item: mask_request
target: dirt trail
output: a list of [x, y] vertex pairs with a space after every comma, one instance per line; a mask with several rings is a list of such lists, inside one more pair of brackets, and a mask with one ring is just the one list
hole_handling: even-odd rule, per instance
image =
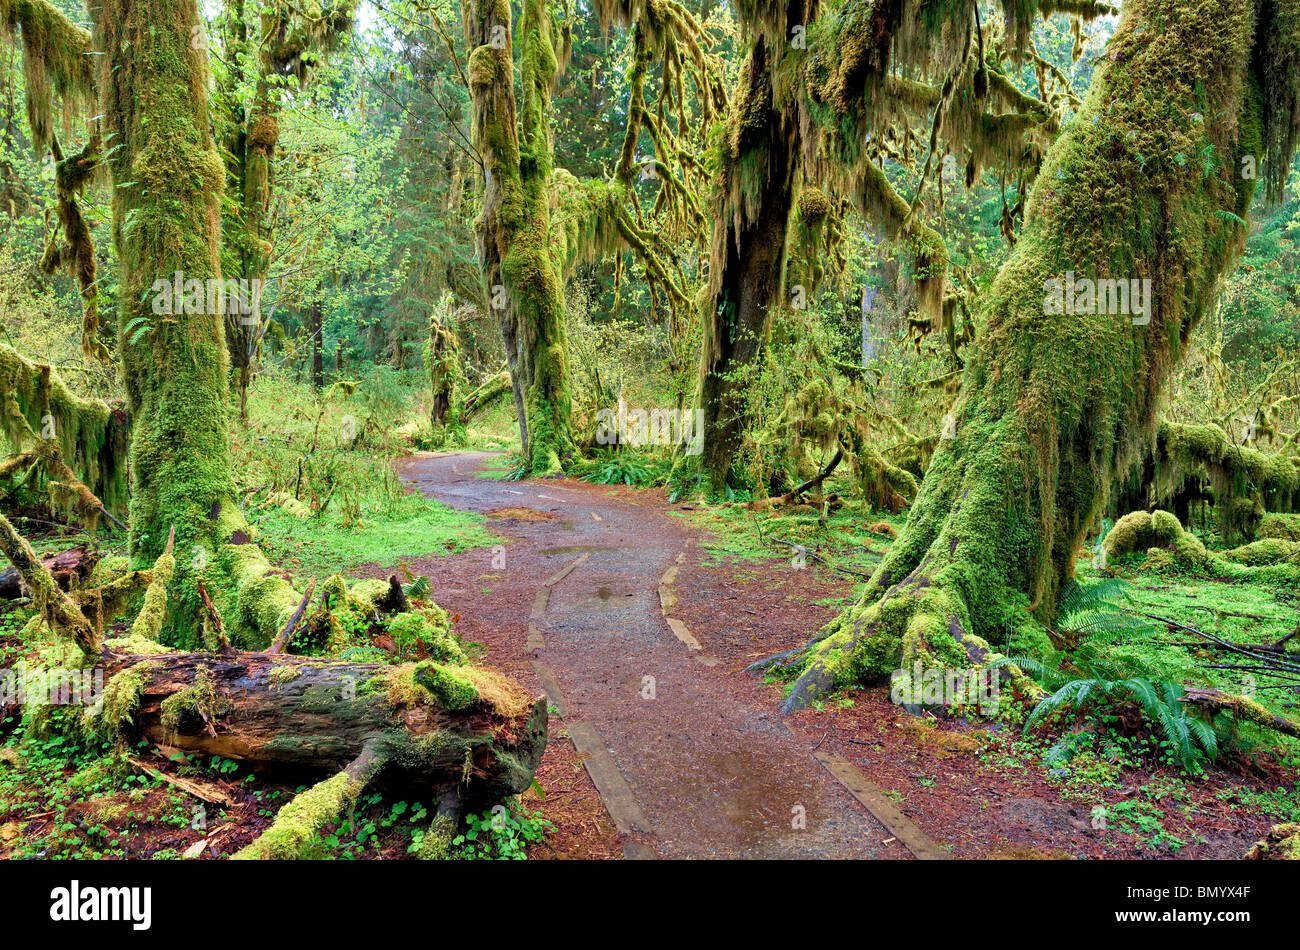
[[[547, 514], [543, 520], [494, 519], [494, 529], [511, 538], [500, 574], [510, 579], [511, 600], [496, 615], [506, 630], [504, 658], [495, 646], [490, 661], [516, 667], [527, 662], [563, 694], [563, 720], [594, 777], [598, 786], [614, 820], [630, 837], [629, 856], [649, 856], [647, 848], [664, 858], [864, 858], [900, 856], [897, 845], [883, 845], [892, 835], [814, 759], [815, 746], [784, 723], [769, 693], [745, 693], [711, 654], [707, 636], [697, 641], [674, 612], [676, 576], [698, 560], [694, 532], [662, 508], [625, 497], [611, 497], [609, 488], [571, 481], [505, 482], [473, 475], [487, 454], [438, 455], [423, 454], [402, 464], [401, 474], [409, 484], [455, 508], [485, 512], [522, 507]], [[455, 607], [468, 615], [476, 606], [475, 591], [454, 589]]]

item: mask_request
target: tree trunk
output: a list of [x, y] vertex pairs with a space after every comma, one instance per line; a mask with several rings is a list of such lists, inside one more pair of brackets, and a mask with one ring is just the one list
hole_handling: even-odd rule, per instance
[[313, 302], [309, 311], [310, 319], [312, 383], [316, 389], [322, 389], [324, 382], [323, 359], [323, 304], [318, 300]]
[[450, 422], [450, 416], [455, 396], [456, 379], [459, 374], [458, 342], [454, 330], [449, 326], [444, 326], [436, 313], [430, 319], [429, 356], [430, 380], [432, 401], [431, 421], [435, 435]]
[[[1050, 150], [1032, 192], [1021, 238], [986, 296], [984, 328], [965, 369], [954, 438], [941, 439], [903, 532], [877, 570], [861, 602], [832, 622], [786, 701], [787, 712], [838, 686], [882, 677], [914, 663], [964, 668], [985, 658], [994, 631], [1013, 629], [1011, 649], [1028, 652], [1044, 642], [1038, 621], [1050, 620], [1058, 591], [1072, 575], [1078, 546], [1103, 509], [1111, 481], [1152, 437], [1163, 385], [1198, 320], [1213, 304], [1216, 282], [1244, 244], [1246, 213], [1255, 182], [1241, 177], [1242, 158], [1262, 153], [1260, 87], [1288, 85], [1253, 71], [1259, 67], [1295, 77], [1295, 39], [1268, 20], [1272, 7], [1239, 0], [1215, 0], [1194, 8], [1176, 0], [1135, 0], [1124, 5], [1121, 22], [1078, 118]], [[1067, 272], [1086, 279], [1151, 280], [1147, 313], [1055, 312], [1051, 289]], [[1281, 35], [1291, 47], [1253, 58], [1252, 40], [1268, 45]], [[1279, 122], [1290, 123], [1290, 105], [1283, 101]]]
[[[701, 315], [704, 337], [700, 376], [700, 399], [705, 431], [702, 465], [714, 491], [723, 490], [746, 428], [747, 371], [754, 371], [771, 331], [773, 313], [781, 304], [787, 240], [801, 137], [794, 103], [783, 103], [773, 92], [773, 77], [790, 53], [784, 41], [774, 42], [762, 23], [756, 40], [742, 67], [740, 85], [733, 102], [720, 185], [715, 197], [709, 288]], [[802, 2], [785, 4], [781, 24], [806, 24]]]
[[90, 6], [99, 56], [103, 122], [112, 142], [110, 165], [113, 178], [113, 236], [119, 262], [120, 350], [132, 424], [130, 552], [136, 566], [152, 565], [174, 527], [178, 564], [172, 583], [172, 627], [180, 641], [194, 641], [201, 608], [195, 581], [216, 571], [227, 576], [208, 588], [231, 591], [236, 603], [222, 606], [226, 617], [236, 617], [251, 641], [269, 642], [301, 599], [285, 580], [275, 576], [258, 547], [252, 544], [236, 498], [228, 433], [228, 358], [222, 313], [186, 314], [182, 319], [152, 313], [155, 281], [171, 283], [175, 272], [200, 281], [219, 278], [219, 208], [226, 173], [209, 131], [207, 52], [192, 40], [202, 26], [193, 0], [105, 0]]
[[[226, 329], [233, 387], [242, 418], [246, 418], [247, 390], [256, 371], [265, 332], [261, 314], [260, 295], [270, 272], [274, 237], [270, 210], [275, 184], [274, 154], [278, 144], [286, 76], [293, 76], [300, 90], [341, 38], [351, 32], [355, 0], [344, 0], [300, 12], [280, 3], [260, 16], [257, 44], [249, 43], [244, 0], [233, 0], [227, 13], [231, 29], [225, 40], [230, 81], [222, 96], [233, 104], [225, 150], [229, 180], [234, 193], [234, 222], [226, 232], [227, 243], [234, 251], [239, 277], [247, 282], [252, 313], [226, 314]], [[240, 99], [244, 84], [253, 84], [252, 104], [245, 110]], [[245, 67], [252, 65], [256, 74], [249, 76]]]
[[477, 226], [478, 249], [486, 296], [496, 318], [505, 346], [519, 418], [522, 448], [532, 474], [560, 472], [575, 452], [570, 425], [571, 402], [562, 277], [551, 248], [549, 191], [554, 159], [549, 124], [551, 87], [559, 69], [546, 0], [524, 0], [520, 24], [522, 105], [516, 121], [513, 51], [509, 5], [475, 0], [466, 13], [466, 31], [470, 47], [469, 75], [474, 108], [474, 139], [486, 170], [483, 208]]

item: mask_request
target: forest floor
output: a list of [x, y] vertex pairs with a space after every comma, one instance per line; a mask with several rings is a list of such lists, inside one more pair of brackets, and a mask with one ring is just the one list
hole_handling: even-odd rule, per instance
[[[533, 859], [690, 857], [1239, 858], [1275, 823], [1300, 821], [1296, 748], [1269, 734], [1193, 776], [1138, 749], [1150, 732], [1110, 728], [1072, 735], [1083, 750], [1066, 764], [1048, 761], [1060, 729], [1023, 734], [1023, 713], [981, 721], [913, 715], [890, 700], [888, 687], [847, 690], [791, 717], [778, 712], [786, 682], [745, 672], [754, 659], [794, 649], [859, 595], [860, 581], [809, 559], [805, 567], [772, 533], [858, 572], [868, 572], [903, 518], [844, 509], [822, 526], [814, 514], [674, 503], [661, 488], [638, 489], [569, 479], [505, 482], [506, 456], [481, 453], [418, 454], [398, 462], [400, 501], [366, 516], [364, 528], [264, 513], [261, 538], [286, 569], [304, 576], [343, 569], [349, 577], [427, 574], [472, 658], [508, 673], [551, 701], [550, 740], [533, 788], [520, 797], [530, 823], [539, 814], [554, 827], [526, 850]], [[311, 776], [261, 774], [221, 758], [182, 760], [141, 743], [129, 768], [110, 751], [81, 747], [59, 731], [26, 740], [15, 718], [0, 724], [0, 858], [223, 858], [253, 840]], [[1201, 625], [1237, 642], [1257, 642], [1294, 627], [1297, 604], [1282, 591], [1191, 577], [1130, 574], [1131, 593], [1142, 609]], [[428, 821], [426, 805], [375, 788], [348, 818], [323, 832], [311, 855], [325, 858], [407, 858]], [[1175, 641], [1125, 646], [1182, 678], [1210, 660], [1179, 644]], [[19, 636], [30, 610], [0, 610], [0, 667], [34, 649]], [[225, 803], [205, 804], [174, 784], [177, 778], [196, 782]], [[368, 646], [398, 655], [382, 629]], [[42, 541], [52, 551], [68, 545], [57, 533]]]
[[[744, 672], [753, 659], [800, 646], [856, 592], [857, 582], [817, 567], [798, 568], [782, 557], [728, 563], [690, 505], [669, 504], [662, 490], [639, 490], [564, 479], [502, 482], [489, 454], [422, 454], [398, 464], [403, 480], [450, 507], [484, 513], [509, 544], [439, 557], [402, 559], [412, 573], [430, 575], [439, 603], [458, 617], [463, 640], [484, 645], [488, 662], [552, 697], [552, 737], [538, 776], [546, 817], [557, 826], [545, 843], [530, 848], [532, 858], [661, 857], [913, 857], [912, 852], [861, 805], [823, 763], [838, 757], [852, 764], [944, 853], [965, 858], [1237, 857], [1294, 808], [1294, 774], [1268, 755], [1230, 760], [1199, 778], [1134, 762], [1052, 770], [1041, 764], [1042, 747], [1014, 725], [914, 716], [890, 701], [887, 688], [857, 690], [788, 718], [778, 712], [782, 686]], [[393, 565], [374, 565], [376, 577]]]

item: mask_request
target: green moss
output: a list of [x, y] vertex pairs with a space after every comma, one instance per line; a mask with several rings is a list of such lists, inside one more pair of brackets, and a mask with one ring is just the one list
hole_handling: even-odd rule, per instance
[[154, 660], [143, 660], [115, 674], [105, 685], [102, 703], [97, 710], [86, 714], [87, 731], [119, 743], [125, 741], [125, 727], [131, 723], [144, 689], [148, 682], [149, 672], [160, 665]]
[[161, 644], [154, 640], [129, 635], [122, 637], [112, 638], [104, 640], [104, 647], [112, 652], [131, 655], [141, 655], [164, 654], [176, 652], [173, 648]]
[[192, 683], [161, 701], [161, 723], [168, 734], [176, 735], [193, 719], [201, 719], [208, 724], [229, 709], [229, 703], [218, 692], [210, 669], [205, 666], [198, 666]]
[[387, 629], [401, 655], [423, 647], [436, 661], [458, 665], [463, 664], [466, 658], [459, 645], [449, 635], [449, 618], [441, 608], [433, 607], [404, 612], [394, 616], [388, 621]]
[[167, 589], [175, 569], [175, 560], [170, 548], [161, 553], [155, 562], [151, 580], [145, 592], [144, 603], [133, 624], [129, 638], [133, 640], [156, 641], [161, 633], [166, 615], [167, 605]]
[[1265, 838], [1254, 845], [1247, 857], [1255, 859], [1300, 860], [1300, 823], [1287, 823], [1272, 826]]
[[327, 826], [338, 819], [343, 812], [354, 804], [364, 785], [350, 777], [347, 772], [340, 772], [331, 778], [316, 785], [298, 795], [281, 809], [271, 827], [252, 843], [233, 856], [237, 860], [291, 860], [300, 858], [313, 839]]
[[127, 427], [125, 413], [97, 399], [84, 399], [72, 392], [59, 374], [48, 365], [29, 362], [7, 344], [0, 344], [0, 391], [3, 395], [3, 404], [0, 408], [0, 437], [16, 451], [39, 444], [50, 423], [64, 461], [111, 512], [124, 516], [127, 503]]
[[1257, 531], [1257, 537], [1261, 539], [1277, 539], [1295, 542], [1300, 542], [1300, 514], [1278, 514], [1270, 513], [1263, 516]]
[[295, 665], [278, 665], [271, 672], [268, 677], [269, 682], [274, 686], [276, 686], [291, 682], [301, 677], [302, 673], [301, 669]]
[[486, 298], [491, 298], [494, 285], [503, 284], [509, 295], [507, 306], [498, 313], [513, 377], [523, 397], [524, 449], [532, 475], [558, 474], [576, 453], [571, 432], [571, 401], [562, 280], [551, 246], [551, 181], [554, 165], [550, 126], [551, 89], [558, 69], [550, 14], [544, 0], [524, 0], [518, 31], [521, 53], [519, 69], [521, 91], [517, 127], [512, 126], [515, 97], [510, 50], [491, 47], [491, 25], [510, 31], [510, 12], [507, 4], [474, 7], [472, 34], [479, 44], [471, 55], [471, 88], [475, 104], [474, 141], [500, 194], [485, 212], [480, 247]]
[[[970, 654], [1008, 623], [1018, 630], [1028, 609], [1040, 623], [1051, 622], [1058, 593], [1074, 573], [1078, 544], [1103, 511], [1111, 483], [1152, 438], [1164, 383], [1194, 325], [1214, 306], [1218, 279], [1242, 248], [1250, 188], [1240, 188], [1239, 157], [1260, 147], [1249, 120], [1259, 107], [1251, 95], [1254, 7], [1188, 6], [1175, 0], [1136, 0], [1125, 4], [1123, 17], [1076, 118], [1051, 147], [1027, 200], [1025, 220], [1016, 247], [981, 300], [982, 331], [966, 355], [961, 394], [953, 410], [956, 437], [940, 440], [903, 531], [868, 586], [861, 603], [835, 623], [793, 690], [785, 708], [797, 708], [855, 671], [853, 657], [872, 656], [871, 642], [881, 643], [873, 667], [896, 663], [931, 633], [949, 629]], [[1047, 290], [1068, 271], [1095, 279], [1151, 279], [1153, 302], [1146, 315], [1125, 313], [1047, 313]], [[1171, 545], [1180, 559], [1201, 559], [1203, 546], [1181, 531]], [[1215, 156], [1212, 163], [1188, 160], [1199, 154]]]
[[414, 682], [421, 686], [445, 708], [451, 711], [459, 711], [479, 701], [479, 692], [475, 684], [465, 670], [453, 668], [436, 662], [424, 662], [415, 666], [411, 673]]
[[431, 824], [424, 834], [417, 855], [420, 860], [445, 860], [450, 856], [451, 843], [456, 831], [455, 823], [448, 816], [438, 816]]

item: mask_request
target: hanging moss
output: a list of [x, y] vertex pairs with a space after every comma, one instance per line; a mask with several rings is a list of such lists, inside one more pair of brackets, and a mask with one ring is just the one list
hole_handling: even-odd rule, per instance
[[[1142, 499], [1144, 504], [1161, 505], [1194, 494], [1207, 494], [1213, 503], [1220, 533], [1226, 539], [1253, 536], [1264, 511], [1292, 512], [1300, 498], [1300, 461], [1288, 456], [1237, 444], [1217, 426], [1181, 424], [1165, 422], [1157, 430], [1153, 449], [1143, 457], [1149, 480]], [[1125, 500], [1134, 501], [1129, 492]]]
[[[274, 160], [280, 134], [280, 118], [283, 102], [294, 86], [286, 87], [285, 77], [292, 77], [298, 91], [307, 85], [337, 47], [352, 32], [356, 1], [350, 0], [304, 6], [278, 0], [259, 5], [253, 30], [241, 17], [242, 9], [227, 18], [228, 33], [221, 41], [231, 66], [228, 87], [221, 98], [231, 106], [224, 118], [223, 150], [229, 190], [234, 200], [226, 206], [225, 238], [237, 269], [236, 277], [249, 281], [266, 280], [271, 261], [274, 237], [271, 225]], [[255, 323], [244, 323], [232, 312], [226, 321], [230, 361], [230, 378], [242, 418], [246, 413], [247, 389], [255, 373], [263, 337]], [[253, 88], [251, 103], [244, 103], [242, 84]]]
[[157, 661], [142, 660], [112, 676], [105, 685], [102, 703], [97, 712], [87, 712], [87, 731], [118, 743], [124, 742], [127, 737], [127, 730], [132, 721], [148, 678], [149, 671], [157, 668]]
[[43, 445], [51, 435], [66, 463], [109, 511], [125, 517], [128, 500], [128, 429], [126, 413], [99, 400], [78, 397], [51, 366], [27, 360], [6, 344], [0, 344], [0, 390], [3, 394], [3, 410], [0, 414], [0, 435], [16, 451]]
[[15, 32], [19, 34], [24, 52], [23, 68], [27, 115], [34, 146], [43, 154], [52, 143], [57, 101], [67, 108], [90, 108], [94, 98], [91, 35], [70, 21], [57, 7], [45, 0], [0, 0], [0, 39], [12, 38]]

